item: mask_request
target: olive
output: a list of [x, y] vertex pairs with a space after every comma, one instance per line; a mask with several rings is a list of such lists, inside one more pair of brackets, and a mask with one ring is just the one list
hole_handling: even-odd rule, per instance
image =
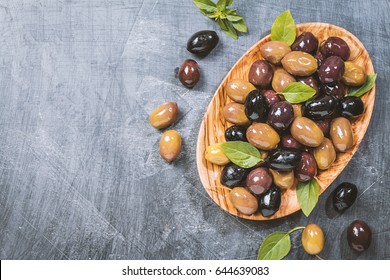
[[282, 92], [287, 86], [289, 84], [296, 81], [296, 79], [286, 71], [282, 68], [279, 68], [275, 70], [272, 81], [272, 88], [277, 92]]
[[349, 86], [359, 86], [365, 83], [366, 81], [367, 76], [363, 68], [350, 61], [345, 61], [345, 70], [344, 74], [342, 78], [343, 83], [344, 83]]
[[177, 120], [177, 117], [179, 113], [179, 110], [176, 102], [166, 102], [157, 107], [150, 115], [149, 117], [149, 121], [152, 126], [158, 129], [166, 128]]
[[299, 142], [304, 145], [311, 147], [316, 147], [320, 145], [324, 139], [324, 135], [321, 129], [311, 120], [305, 117], [296, 117], [293, 122], [291, 126], [290, 131], [293, 137]]
[[250, 69], [248, 78], [249, 82], [258, 87], [266, 87], [271, 83], [273, 75], [273, 70], [270, 64], [265, 60], [257, 60], [252, 64]]
[[268, 115], [268, 122], [271, 126], [277, 130], [282, 131], [288, 128], [292, 122], [294, 117], [293, 109], [290, 103], [286, 101], [281, 101], [273, 105]]
[[295, 170], [297, 179], [301, 182], [306, 182], [314, 178], [317, 174], [317, 168], [316, 161], [313, 155], [307, 152], [302, 152], [301, 157], [301, 159], [297, 166]]
[[268, 111], [268, 106], [267, 106], [265, 97], [261, 94], [259, 90], [255, 90], [251, 91], [248, 95], [245, 102], [245, 113], [248, 119], [252, 121], [260, 121], [265, 119], [267, 115]]
[[252, 91], [256, 89], [252, 84], [247, 81], [236, 79], [229, 81], [226, 85], [225, 90], [228, 96], [234, 101], [240, 103], [245, 103], [246, 98], [248, 94]]
[[350, 247], [354, 250], [358, 252], [362, 252], [368, 249], [371, 243], [372, 237], [372, 233], [370, 228], [364, 221], [360, 220], [355, 220], [348, 226], [347, 231], [347, 240]]
[[298, 117], [302, 117], [303, 116], [303, 112], [302, 105], [300, 104], [292, 104], [294, 114], [294, 118]]
[[356, 185], [346, 182], [344, 182], [337, 186], [333, 193], [332, 199], [333, 207], [335, 210], [342, 213], [343, 212], [351, 206], [355, 201], [357, 197], [357, 193], [358, 191]]
[[320, 51], [324, 56], [328, 57], [333, 56], [337, 56], [343, 59], [343, 60], [347, 60], [349, 58], [350, 54], [350, 49], [348, 45], [344, 40], [339, 37], [328, 37], [327, 40], [322, 43], [320, 47]]
[[250, 126], [249, 126], [246, 132], [246, 136], [249, 142], [250, 143], [257, 148], [264, 150], [272, 150], [276, 148], [280, 140], [279, 134], [269, 125], [264, 123], [254, 123]]
[[239, 125], [246, 126], [250, 124], [250, 120], [246, 117], [245, 113], [245, 109], [244, 105], [238, 103], [232, 102], [224, 106], [222, 113], [226, 121], [230, 122], [231, 123]]
[[268, 163], [270, 167], [270, 168], [275, 169], [279, 171], [288, 171], [293, 169], [297, 166], [301, 159], [301, 153], [297, 151], [291, 150], [285, 150], [279, 149], [274, 151], [268, 155]]
[[293, 170], [287, 171], [281, 171], [270, 169], [269, 169], [272, 175], [273, 179], [273, 183], [278, 187], [282, 189], [287, 189], [291, 188], [294, 184], [296, 179], [295, 179]]
[[179, 70], [179, 79], [182, 84], [188, 88], [193, 88], [198, 82], [200, 77], [200, 73], [199, 69], [198, 64], [195, 60], [189, 59], [188, 59], [184, 61]]
[[263, 92], [263, 96], [265, 97], [268, 108], [270, 108], [276, 103], [280, 101], [281, 101], [280, 97], [275, 91], [271, 90], [267, 90]]
[[333, 143], [336, 150], [340, 152], [344, 152], [349, 149], [353, 146], [353, 134], [350, 121], [347, 119], [343, 117], [338, 117], [340, 118], [333, 119], [331, 123], [330, 134]]
[[333, 85], [340, 81], [343, 76], [345, 69], [344, 62], [340, 57], [336, 56], [330, 56], [324, 61], [318, 71], [318, 74], [320, 82], [324, 84], [328, 84]]
[[226, 129], [225, 134], [225, 140], [228, 141], [242, 141], [247, 142], [246, 133], [246, 127], [241, 126], [237, 125], [234, 125]]
[[215, 31], [205, 30], [204, 31], [200, 31], [193, 34], [189, 39], [187, 43], [187, 50], [192, 53], [200, 56], [203, 57], [207, 56], [217, 45], [219, 41], [219, 37]]
[[222, 150], [221, 147], [221, 145], [219, 143], [208, 146], [206, 149], [205, 155], [205, 159], [210, 162], [219, 165], [225, 165], [229, 163], [230, 161]]
[[295, 140], [291, 134], [287, 134], [282, 137], [282, 147], [286, 149], [290, 149], [301, 150], [303, 148], [302, 144], [300, 144], [296, 139]]
[[322, 85], [321, 90], [324, 94], [330, 95], [339, 100], [345, 96], [347, 91], [347, 87], [340, 81], [339, 82], [333, 85]]
[[224, 167], [221, 173], [221, 177], [220, 178], [221, 184], [226, 186], [229, 187], [233, 187], [238, 186], [244, 183], [247, 176], [250, 171], [250, 169], [246, 169], [237, 165], [233, 163], [230, 163]]
[[260, 167], [259, 168], [253, 169], [248, 175], [246, 179], [246, 185], [249, 190], [256, 195], [258, 195], [262, 194], [267, 191], [270, 187], [272, 183], [272, 178], [270, 174], [266, 168]]
[[321, 67], [322, 63], [326, 60], [326, 58], [319, 50], [314, 57], [316, 59], [318, 66], [318, 68]]
[[317, 80], [313, 76], [310, 76], [306, 77], [298, 77], [297, 80], [298, 81], [311, 87], [316, 90], [316, 94], [320, 93], [319, 92], [319, 84]]
[[316, 120], [314, 121], [317, 125], [322, 131], [324, 134], [325, 135], [329, 134], [330, 128], [330, 121], [329, 119], [325, 119], [323, 120]]
[[269, 217], [275, 214], [279, 209], [281, 202], [281, 193], [280, 189], [274, 186], [272, 186], [268, 191], [261, 195], [260, 199], [259, 200], [259, 205], [258, 209], [263, 216], [265, 217]]
[[311, 255], [316, 255], [320, 253], [323, 249], [325, 241], [324, 235], [322, 230], [318, 225], [314, 224], [308, 224], [305, 228], [302, 233], [302, 239], [301, 239], [303, 247], [306, 253], [307, 253]]
[[250, 215], [256, 212], [258, 208], [258, 202], [257, 198], [246, 189], [242, 187], [235, 187], [230, 191], [229, 195], [229, 199], [230, 201], [237, 210], [243, 214], [248, 215]]
[[169, 163], [175, 160], [178, 156], [181, 150], [182, 140], [180, 135], [177, 131], [173, 130], [166, 130], [162, 135], [160, 141], [160, 156]]
[[335, 149], [331, 140], [327, 138], [324, 138], [324, 139], [320, 146], [316, 147], [313, 151], [313, 154], [317, 164], [317, 166], [320, 170], [324, 170], [328, 169], [335, 160], [336, 158], [336, 153]]
[[348, 118], [356, 117], [364, 113], [364, 104], [362, 100], [358, 97], [354, 96], [347, 96], [342, 99], [339, 103], [340, 112], [341, 116]]
[[298, 51], [293, 51], [285, 55], [281, 62], [285, 70], [291, 74], [295, 76], [308, 76], [313, 74], [317, 70], [318, 66], [317, 62], [312, 55], [309, 54], [304, 52]]
[[300, 51], [310, 53], [312, 54], [317, 52], [318, 46], [318, 39], [310, 32], [304, 32], [298, 36], [293, 44], [292, 43], [291, 49], [294, 51]]
[[261, 55], [268, 61], [271, 63], [275, 64], [279, 64], [282, 59], [287, 53], [291, 52], [291, 50], [288, 44], [284, 42], [280, 41], [269, 41], [261, 46], [260, 51]]
[[337, 100], [331, 96], [327, 95], [326, 95], [318, 97], [310, 99], [304, 103], [303, 110], [304, 116], [309, 118], [313, 120], [320, 120], [332, 117], [335, 113], [337, 109]]

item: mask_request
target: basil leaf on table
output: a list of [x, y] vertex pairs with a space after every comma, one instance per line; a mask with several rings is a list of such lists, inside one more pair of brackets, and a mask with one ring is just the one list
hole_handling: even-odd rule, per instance
[[251, 143], [240, 141], [230, 141], [221, 144], [221, 148], [225, 155], [235, 164], [241, 167], [246, 168], [250, 168], [262, 161], [261, 155], [260, 151], [250, 144]]
[[286, 43], [290, 46], [292, 45], [295, 40], [296, 36], [296, 28], [294, 20], [291, 14], [290, 10], [286, 10], [286, 11], [279, 15], [275, 20], [271, 28], [271, 40], [274, 41], [282, 41]]
[[361, 87], [357, 88], [350, 88], [348, 94], [348, 96], [354, 96], [359, 97], [363, 95], [367, 92], [372, 89], [375, 84], [377, 73], [373, 73], [375, 74], [369, 75], [368, 74], [367, 79], [366, 81]]
[[290, 236], [288, 232], [274, 232], [266, 237], [259, 249], [257, 259], [260, 260], [280, 260], [286, 256], [290, 252], [291, 246]]
[[281, 92], [277, 94], [279, 94], [283, 95], [286, 100], [291, 103], [301, 103], [306, 101], [315, 95], [316, 91], [311, 87], [300, 82], [293, 82], [287, 85], [287, 87]]
[[313, 179], [307, 182], [299, 182], [297, 186], [296, 190], [298, 201], [299, 204], [304, 214], [308, 217], [317, 204], [319, 195], [320, 193], [320, 187], [316, 179], [314, 177]]

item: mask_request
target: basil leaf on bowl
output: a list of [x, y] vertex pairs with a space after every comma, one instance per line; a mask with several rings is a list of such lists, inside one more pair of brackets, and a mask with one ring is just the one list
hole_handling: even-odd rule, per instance
[[320, 187], [316, 179], [314, 177], [313, 179], [307, 182], [299, 182], [296, 189], [298, 201], [302, 210], [304, 214], [308, 217], [317, 204], [319, 195], [320, 195]]
[[229, 159], [231, 161], [235, 164], [241, 167], [246, 168], [250, 168], [262, 161], [261, 155], [260, 151], [248, 142], [238, 141], [230, 141], [221, 144], [221, 148], [224, 153]]
[[291, 14], [290, 10], [286, 10], [286, 11], [280, 14], [275, 20], [271, 28], [271, 40], [274, 41], [282, 41], [286, 43], [290, 46], [293, 44], [296, 38], [296, 28], [294, 20]]
[[366, 81], [361, 87], [357, 88], [350, 88], [348, 94], [348, 96], [354, 96], [359, 97], [363, 95], [367, 92], [372, 89], [375, 84], [377, 73], [373, 73], [375, 74], [369, 75], [368, 74], [367, 79]]
[[306, 101], [315, 95], [316, 91], [315, 89], [311, 87], [300, 82], [293, 82], [289, 84], [288, 84], [286, 88], [281, 92], [277, 93], [283, 95], [285, 99], [289, 102], [293, 104], [296, 103], [301, 103]]

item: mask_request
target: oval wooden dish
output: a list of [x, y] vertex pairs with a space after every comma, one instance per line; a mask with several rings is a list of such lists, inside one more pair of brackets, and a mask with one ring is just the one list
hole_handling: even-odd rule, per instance
[[[227, 82], [233, 79], [239, 79], [248, 80], [248, 72], [253, 62], [259, 59], [263, 59], [259, 50], [262, 45], [270, 40], [270, 36], [266, 36], [249, 49], [237, 62], [228, 73], [216, 91], [207, 109], [200, 127], [197, 144], [197, 165], [200, 178], [203, 185], [206, 191], [214, 201], [223, 209], [231, 214], [243, 218], [253, 220], [267, 220], [279, 218], [292, 214], [300, 209], [297, 199], [295, 187], [282, 193], [282, 200], [280, 208], [273, 216], [266, 218], [259, 213], [251, 215], [245, 215], [238, 212], [228, 199], [229, 190], [221, 185], [220, 180], [220, 175], [223, 167], [211, 163], [206, 161], [204, 156], [207, 146], [217, 143], [225, 143], [224, 132], [231, 124], [226, 122], [222, 114], [222, 110], [225, 105], [231, 101], [227, 96], [224, 89]], [[365, 110], [364, 114], [352, 122], [352, 126], [354, 137], [354, 144], [353, 148], [345, 153], [339, 153], [336, 160], [328, 170], [320, 172], [316, 177], [323, 193], [326, 189], [343, 170], [357, 150], [366, 132], [373, 110], [375, 95], [375, 86], [361, 98], [365, 105]], [[364, 68], [367, 74], [374, 74], [374, 69], [371, 60], [367, 51], [359, 40], [352, 34], [346, 30], [334, 25], [323, 23], [304, 23], [297, 25], [297, 36], [305, 31], [310, 31], [317, 37], [320, 42], [331, 36], [338, 36], [344, 39], [349, 45], [351, 52], [349, 60]]]

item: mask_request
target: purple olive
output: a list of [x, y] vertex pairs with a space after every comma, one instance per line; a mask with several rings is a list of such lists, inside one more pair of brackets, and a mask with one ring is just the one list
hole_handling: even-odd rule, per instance
[[317, 166], [316, 161], [313, 155], [307, 152], [302, 152], [301, 159], [300, 161], [296, 167], [295, 171], [298, 181], [302, 182], [306, 182], [314, 178], [317, 174]]
[[321, 67], [322, 63], [326, 60], [326, 58], [319, 50], [314, 57], [316, 59], [318, 66], [318, 68]]
[[256, 195], [260, 195], [264, 193], [271, 187], [272, 183], [272, 177], [271, 175], [266, 168], [261, 167], [259, 168], [253, 169], [248, 175], [246, 179], [246, 185], [249, 190], [254, 194]]
[[285, 101], [281, 101], [276, 103], [272, 106], [272, 107], [268, 115], [268, 123], [274, 128], [279, 131], [282, 131], [288, 128], [292, 122], [294, 118], [294, 114], [292, 105], [289, 102]]
[[348, 226], [347, 231], [347, 240], [350, 247], [354, 250], [358, 252], [362, 252], [368, 249], [371, 243], [372, 237], [372, 233], [370, 228], [364, 221], [360, 220], [355, 220]]
[[280, 96], [273, 90], [267, 90], [263, 92], [263, 96], [265, 97], [266, 101], [267, 104], [270, 109], [275, 103], [281, 101]]
[[195, 60], [189, 59], [188, 59], [184, 61], [179, 70], [179, 79], [182, 84], [188, 88], [193, 88], [197, 83], [199, 81], [200, 75], [198, 64]]
[[326, 41], [321, 44], [320, 50], [323, 55], [327, 57], [336, 56], [337, 56], [343, 59], [343, 60], [347, 60], [349, 58], [350, 54], [350, 49], [348, 45], [344, 40], [339, 37], [328, 37]]
[[286, 149], [290, 149], [301, 150], [303, 147], [303, 145], [298, 142], [291, 134], [287, 134], [283, 136], [282, 139], [281, 144], [282, 142], [282, 147]]
[[327, 85], [333, 85], [338, 83], [341, 79], [344, 73], [345, 69], [344, 61], [339, 57], [337, 56], [331, 56], [326, 59], [322, 64], [318, 71], [318, 74], [320, 82]]
[[330, 121], [329, 119], [326, 119], [322, 120], [318, 120], [314, 121], [317, 125], [322, 131], [324, 135], [328, 135], [330, 130]]
[[319, 92], [319, 84], [317, 80], [313, 76], [310, 76], [306, 77], [298, 77], [297, 80], [298, 81], [311, 87], [316, 90], [316, 94], [320, 93]]
[[310, 32], [304, 32], [298, 36], [295, 41], [291, 46], [291, 50], [296, 51], [300, 51], [309, 53], [313, 54], [317, 51], [318, 47], [318, 39]]
[[265, 60], [256, 60], [252, 65], [249, 72], [249, 76], [248, 78], [249, 82], [258, 87], [262, 87], [262, 88], [266, 87], [271, 83], [273, 75], [273, 70], [270, 64]]

